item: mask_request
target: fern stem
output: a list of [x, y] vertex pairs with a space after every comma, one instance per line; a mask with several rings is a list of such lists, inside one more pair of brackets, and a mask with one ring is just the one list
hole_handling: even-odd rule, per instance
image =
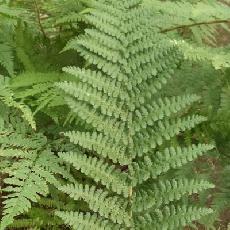
[[129, 200], [130, 206], [129, 217], [131, 225], [130, 229], [132, 229], [132, 220], [133, 216], [132, 207], [132, 199], [133, 193], [133, 189], [132, 185], [129, 189]]
[[180, 29], [195, 27], [195, 26], [208, 25], [218, 24], [225, 23], [230, 23], [230, 20], [213, 20], [215, 21], [201, 22], [195, 23], [186, 25], [182, 25], [174, 27], [164, 29], [159, 32], [164, 33], [165, 33]]
[[34, 0], [35, 11], [36, 13], [38, 23], [40, 30], [43, 35], [45, 39], [48, 39], [48, 37], [45, 31], [41, 22], [41, 18], [40, 15], [41, 15], [39, 7], [36, 0]]

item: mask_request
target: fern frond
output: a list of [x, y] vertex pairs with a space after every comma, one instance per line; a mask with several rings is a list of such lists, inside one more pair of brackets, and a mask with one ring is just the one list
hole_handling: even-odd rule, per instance
[[[40, 111], [45, 112], [47, 108], [51, 108], [60, 106], [60, 107], [64, 105], [64, 100], [60, 93], [54, 85], [54, 84], [62, 79], [65, 80], [69, 79], [69, 75], [65, 74], [61, 74], [53, 72], [47, 73], [42, 73], [26, 72], [11, 79], [9, 86], [13, 91], [15, 98], [22, 100], [27, 104], [35, 108], [32, 114], [33, 116]], [[50, 114], [51, 118], [53, 118], [55, 114]], [[36, 98], [36, 100], [33, 99]]]
[[207, 61], [211, 63], [215, 69], [220, 70], [218, 69], [226, 68], [230, 67], [230, 60], [229, 62], [230, 57], [229, 53], [224, 50], [220, 48], [213, 48], [201, 46], [195, 46], [192, 44], [190, 44], [182, 40], [183, 41], [176, 42], [177, 45], [184, 55], [185, 59], [197, 62], [202, 61]]
[[[189, 95], [187, 96], [179, 97], [165, 98], [161, 99], [161, 97], [156, 103], [155, 101], [151, 104], [150, 102], [145, 108], [144, 106], [140, 108], [141, 109], [135, 111], [135, 113], [137, 117], [137, 126], [136, 130], [140, 130], [140, 128], [146, 128], [146, 126], [151, 125], [155, 124], [153, 123], [159, 120], [162, 120], [163, 118], [172, 116], [172, 114], [177, 113], [183, 109], [186, 108], [194, 102], [198, 100], [199, 98], [198, 96], [194, 95]], [[135, 119], [134, 122], [135, 124]]]
[[77, 79], [88, 84], [94, 88], [96, 88], [101, 91], [102, 91], [110, 96], [114, 97], [118, 97], [121, 99], [129, 99], [129, 97], [126, 92], [124, 92], [120, 83], [114, 80], [107, 78], [100, 72], [99, 71], [97, 72], [89, 70], [82, 69], [74, 67], [67, 67], [62, 69], [64, 70], [64, 71], [75, 76], [76, 76]]
[[110, 138], [115, 140], [119, 142], [121, 140], [125, 143], [127, 143], [127, 137], [124, 133], [125, 123], [113, 118], [108, 119], [110, 118], [108, 116], [102, 115], [101, 114], [97, 112], [97, 110], [92, 108], [92, 107], [80, 102], [75, 101], [72, 97], [68, 98], [66, 97], [65, 99], [67, 103], [71, 110], [72, 111], [78, 115], [81, 119], [86, 121], [86, 123], [90, 124], [95, 128], [96, 128], [98, 132], [104, 132], [105, 135], [110, 136]]
[[135, 212], [140, 212], [147, 211], [150, 209], [154, 208], [158, 208], [162, 205], [166, 205], [173, 201], [180, 200], [183, 196], [192, 194], [197, 193], [206, 189], [209, 189], [214, 187], [214, 185], [204, 180], [196, 179], [189, 180], [187, 179], [180, 179], [176, 180], [174, 179], [172, 180], [161, 181], [157, 184], [148, 182], [149, 186], [146, 186], [146, 188], [141, 188], [136, 191], [136, 198], [134, 203], [134, 207]]
[[22, 228], [35, 229], [39, 226], [42, 226], [42, 221], [38, 219], [17, 219], [19, 220], [15, 220], [13, 224], [10, 225], [10, 228], [18, 229]]
[[141, 132], [137, 133], [135, 140], [136, 151], [134, 153], [136, 157], [136, 155], [141, 156], [145, 153], [146, 153], [152, 149], [156, 148], [158, 145], [162, 145], [164, 140], [169, 140], [176, 135], [177, 135], [181, 132], [185, 131], [185, 130], [194, 128], [197, 125], [207, 120], [205, 119], [207, 118], [197, 115], [192, 115], [194, 116], [189, 116], [184, 118], [180, 118], [169, 120], [161, 121], [157, 122], [155, 130], [153, 128], [151, 129], [147, 129]]
[[0, 63], [7, 71], [10, 75], [13, 75], [14, 71], [13, 54], [12, 46], [11, 48], [9, 45], [5, 44], [0, 44]]
[[184, 206], [180, 206], [176, 207], [174, 206], [170, 206], [160, 210], [156, 209], [154, 213], [148, 213], [143, 216], [137, 216], [136, 219], [136, 224], [139, 228], [140, 229], [148, 229], [152, 227], [150, 226], [154, 226], [154, 229], [158, 230], [165, 229], [176, 229], [181, 228], [187, 224], [191, 223], [195, 220], [199, 220], [200, 218], [213, 212], [212, 209], [204, 208], [199, 208], [190, 206], [188, 207]]
[[109, 230], [113, 229], [116, 230], [121, 229], [123, 228], [121, 228], [115, 224], [103, 218], [98, 216], [95, 214], [85, 213], [87, 214], [75, 212], [56, 212], [56, 215], [61, 218], [62, 218], [65, 223], [65, 224], [69, 225], [73, 227], [73, 229], [85, 228], [86, 229], [105, 230]]
[[[181, 1], [177, 2], [169, 1], [162, 2], [157, 0], [144, 0], [143, 3], [145, 7], [152, 11], [155, 24], [161, 31], [166, 32], [180, 32], [182, 31], [191, 32], [193, 36], [189, 36], [190, 40], [192, 39], [199, 43], [203, 43], [203, 41], [207, 41], [211, 44], [216, 43], [215, 35], [218, 28], [222, 27], [225, 28], [228, 23], [230, 18], [228, 13], [229, 7], [224, 3], [216, 1], [191, 1], [193, 2], [185, 1]], [[175, 33], [170, 34], [175, 36]]]
[[224, 114], [225, 112], [225, 116], [228, 117], [230, 114], [229, 115], [230, 107], [230, 86], [226, 86], [228, 87], [225, 87], [222, 89], [221, 100], [219, 112], [220, 114]]
[[41, 73], [27, 72], [22, 74], [21, 74], [11, 79], [10, 86], [13, 88], [27, 87], [30, 86], [43, 83], [53, 82], [60, 81], [64, 76], [60, 74], [54, 72], [46, 73]]
[[166, 148], [163, 153], [159, 152], [154, 153], [151, 155], [146, 156], [138, 161], [133, 163], [133, 164], [131, 169], [134, 176], [133, 182], [135, 186], [136, 183], [141, 183], [149, 179], [150, 178], [155, 178], [163, 173], [165, 173], [169, 170], [171, 169], [175, 169], [184, 165], [202, 155], [206, 152], [212, 149], [213, 149], [214, 145], [200, 144], [198, 145], [193, 145], [188, 147], [184, 147], [184, 148], [179, 147], [173, 148], [175, 147]]
[[75, 183], [74, 185], [68, 185], [60, 187], [59, 189], [70, 196], [72, 198], [76, 200], [82, 199], [89, 204], [89, 208], [95, 212], [99, 213], [101, 217], [102, 216], [106, 218], [110, 218], [113, 222], [121, 224], [126, 223], [127, 225], [128, 218], [129, 220], [128, 215], [126, 211], [127, 207], [127, 202], [123, 200], [123, 199], [116, 196], [112, 196], [107, 192], [102, 190], [98, 190], [95, 186], [84, 185]]
[[111, 138], [103, 135], [100, 133], [92, 132], [94, 133], [86, 132], [68, 132], [64, 134], [64, 135], [70, 138], [70, 141], [75, 144], [78, 144], [84, 148], [90, 150], [96, 150], [98, 154], [105, 158], [107, 157], [113, 161], [114, 163], [118, 162], [123, 165], [128, 164], [130, 161], [129, 157], [126, 153], [125, 155], [125, 150], [124, 146], [119, 145], [119, 143], [115, 143], [111, 142]]
[[5, 81], [1, 80], [0, 82], [2, 83], [1, 87], [0, 100], [2, 100], [8, 107], [12, 107], [16, 109], [17, 109], [22, 112], [22, 115], [26, 121], [30, 124], [33, 129], [36, 129], [36, 125], [33, 117], [32, 112], [28, 106], [21, 102], [18, 102], [15, 100], [13, 91], [9, 88], [9, 84]]
[[26, 12], [22, 9], [14, 7], [8, 7], [7, 4], [1, 4], [0, 14], [1, 14], [7, 17], [12, 18], [18, 18], [24, 13]]
[[45, 137], [41, 135], [35, 135], [31, 137], [26, 137], [25, 135], [11, 132], [9, 133], [5, 132], [0, 135], [0, 140], [1, 148], [0, 155], [6, 159], [11, 160], [12, 164], [1, 172], [9, 174], [5, 180], [4, 178], [4, 186], [1, 190], [4, 192], [3, 201], [4, 206], [2, 219], [0, 229], [4, 229], [14, 222], [14, 218], [26, 212], [31, 208], [31, 204], [38, 202], [41, 196], [47, 196], [49, 192], [49, 185], [60, 186], [60, 182], [56, 179], [55, 175], [63, 173], [63, 177], [71, 180], [71, 178], [60, 164], [60, 160], [46, 147], [47, 141]]
[[70, 15], [64, 16], [56, 21], [56, 24], [59, 25], [63, 25], [67, 24], [74, 23], [78, 22], [82, 20], [82, 16], [81, 15], [76, 13], [76, 12], [72, 13]]
[[47, 143], [47, 139], [44, 137], [40, 135], [35, 135], [32, 137], [26, 138], [24, 135], [24, 134], [9, 132], [5, 132], [0, 134], [0, 144], [7, 146], [18, 147], [24, 149], [33, 149], [35, 150], [40, 148]]
[[[73, 166], [74, 172], [83, 174], [86, 180], [72, 185], [60, 186], [60, 190], [65, 192], [77, 202], [83, 201], [88, 204], [88, 209], [80, 212], [57, 212], [56, 214], [63, 219], [65, 223], [73, 228], [116, 229], [178, 229], [210, 213], [210, 209], [190, 207], [180, 198], [212, 187], [212, 185], [204, 180], [182, 180], [175, 178], [171, 180], [161, 180], [160, 174], [168, 175], [169, 170], [177, 169], [213, 148], [210, 144], [191, 145], [187, 147], [176, 146], [170, 148], [170, 142], [175, 136], [193, 128], [207, 119], [198, 115], [180, 116], [192, 103], [198, 101], [199, 97], [194, 95], [166, 98], [161, 93], [162, 87], [168, 80], [174, 76], [174, 71], [183, 59], [183, 53], [178, 44], [160, 31], [155, 20], [155, 12], [150, 9], [146, 9], [141, 0], [93, 0], [85, 3], [90, 8], [81, 19], [91, 26], [84, 34], [76, 37], [67, 44], [63, 51], [71, 49], [76, 50], [86, 61], [85, 68], [65, 67], [64, 71], [74, 76], [76, 80], [64, 81], [54, 84], [65, 93], [65, 99], [72, 112], [87, 125], [72, 131], [64, 132], [64, 136], [69, 138], [71, 143], [77, 145], [81, 149], [59, 153], [60, 158], [64, 161]], [[177, 207], [173, 205], [181, 200], [182, 205]], [[162, 198], [157, 200], [158, 196]]]
[[124, 195], [126, 198], [128, 195], [128, 189], [129, 187], [127, 175], [119, 170], [113, 165], [110, 165], [102, 160], [100, 160], [95, 157], [87, 157], [87, 155], [84, 155], [80, 153], [75, 152], [75, 153], [71, 152], [73, 153], [59, 153], [59, 156], [65, 161], [72, 164], [78, 170], [79, 170], [86, 175], [92, 178], [97, 182], [99, 182], [104, 185], [108, 189], [110, 189], [115, 192]]
[[[114, 116], [116, 118], [120, 118], [124, 121], [126, 121], [127, 120], [129, 115], [127, 111], [123, 108], [123, 103], [119, 102], [116, 102], [116, 100], [111, 98], [109, 99], [103, 94], [94, 89], [90, 87], [80, 83], [76, 84], [71, 82], [63, 82], [61, 83], [57, 83], [58, 87], [63, 90], [70, 95], [75, 97], [76, 98], [80, 101], [82, 101], [86, 102], [90, 104], [96, 109], [101, 108], [102, 112], [106, 115], [110, 116]], [[75, 89], [78, 84], [78, 90]]]

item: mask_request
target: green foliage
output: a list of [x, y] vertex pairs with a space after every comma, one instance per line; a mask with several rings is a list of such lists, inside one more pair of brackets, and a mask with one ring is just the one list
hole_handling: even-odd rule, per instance
[[229, 53], [224, 49], [215, 47], [215, 49], [209, 47], [208, 45], [216, 46], [218, 42], [216, 35], [221, 28], [229, 32], [229, 28], [228, 24], [230, 20], [229, 13], [229, 8], [226, 2], [216, 1], [217, 0], [209, 1], [168, 1], [148, 0], [144, 0], [144, 5], [153, 12], [152, 18], [160, 31], [167, 34], [170, 38], [175, 39], [176, 44], [179, 46], [186, 59], [197, 61], [204, 60], [209, 60], [216, 69], [220, 69], [224, 67], [230, 67], [229, 58]]
[[[144, 4], [148, 7], [152, 7], [151, 10], [155, 13], [153, 17], [157, 20], [156, 25], [162, 30], [170, 30], [171, 28], [179, 26], [178, 30], [179, 29], [184, 29], [181, 27], [185, 27], [188, 31], [179, 31], [185, 35], [189, 32], [193, 34], [190, 36], [187, 39], [194, 40], [202, 45], [203, 39], [212, 43], [216, 40], [215, 34], [219, 25], [227, 29], [226, 24], [229, 19], [229, 8], [227, 7], [225, 2], [215, 1], [217, 0], [207, 1], [164, 1], [164, 2], [157, 0], [143, 0]], [[160, 17], [156, 15], [160, 13]]]
[[[41, 110], [44, 110], [44, 112], [49, 108], [57, 106], [62, 106], [64, 103], [62, 98], [60, 94], [54, 86], [54, 83], [59, 81], [62, 79], [68, 79], [68, 76], [53, 72], [39, 73], [40, 72], [33, 73], [35, 72], [28, 72], [21, 74], [16, 77], [12, 78], [10, 84], [11, 89], [14, 91], [14, 95], [18, 100], [22, 100], [34, 107], [35, 110], [34, 113], [35, 114]], [[36, 100], [34, 101], [35, 96]]]
[[1, 223], [1, 229], [5, 229], [8, 225], [12, 224], [15, 217], [28, 211], [31, 207], [31, 202], [38, 202], [41, 196], [47, 196], [49, 193], [49, 185], [59, 186], [60, 183], [55, 176], [59, 174], [69, 179], [68, 175], [65, 171], [64, 167], [60, 166], [60, 160], [52, 153], [47, 144], [47, 140], [42, 134], [37, 134], [19, 133], [19, 130], [6, 130], [1, 133], [0, 142], [1, 146], [0, 155], [3, 160], [7, 160], [9, 163], [2, 172], [8, 175], [4, 180], [5, 187], [1, 190], [5, 194], [3, 197], [5, 201], [3, 201], [4, 207], [2, 222]]
[[71, 229], [182, 229], [186, 226], [194, 228], [200, 223], [207, 229], [216, 229], [219, 212], [229, 206], [229, 142], [230, 128], [229, 47], [221, 43], [219, 34], [229, 32], [229, 6], [225, 3], [214, 0], [203, 1], [114, 0], [63, 0], [35, 0], [31, 1], [17, 0], [0, 0], [0, 150], [1, 220], [0, 229], [33, 229], [48, 230]]
[[0, 58], [0, 63], [11, 75], [13, 72], [13, 56], [11, 47], [5, 44], [0, 44], [1, 55]]
[[9, 87], [9, 83], [6, 81], [10, 79], [4, 79], [2, 76], [0, 79], [1, 84], [0, 89], [1, 89], [0, 98], [7, 106], [15, 108], [21, 111], [23, 115], [22, 115], [25, 119], [30, 124], [33, 129], [36, 129], [36, 125], [31, 111], [29, 107], [23, 103], [21, 102], [17, 102], [12, 91]]
[[[206, 225], [208, 229], [216, 229], [215, 221], [218, 219], [219, 212], [223, 212], [229, 205], [228, 191], [229, 185], [228, 177], [225, 176], [228, 171], [229, 159], [229, 137], [230, 133], [229, 124], [229, 111], [228, 107], [229, 97], [229, 92], [228, 88], [229, 82], [229, 69], [214, 70], [207, 62], [206, 65], [198, 64], [193, 64], [186, 62], [180, 66], [173, 80], [169, 82], [168, 86], [164, 90], [163, 95], [167, 95], [168, 97], [180, 94], [185, 92], [188, 94], [194, 93], [200, 95], [201, 99], [200, 103], [194, 109], [203, 115], [208, 117], [208, 124], [200, 126], [196, 131], [186, 133], [185, 138], [189, 144], [194, 140], [202, 140], [209, 141], [207, 140], [215, 141], [215, 145], [216, 147], [210, 156], [202, 160], [206, 162], [206, 171], [214, 180], [218, 188], [214, 193], [204, 195], [202, 203], [207, 202], [207, 197], [211, 195], [213, 202], [212, 201], [215, 212], [210, 218], [206, 218], [201, 222]], [[192, 170], [188, 170], [190, 174]], [[178, 87], [174, 87], [176, 84]]]

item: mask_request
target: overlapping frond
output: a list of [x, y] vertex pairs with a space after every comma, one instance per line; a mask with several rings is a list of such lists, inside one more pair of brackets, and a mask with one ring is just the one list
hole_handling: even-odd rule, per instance
[[32, 112], [29, 107], [22, 102], [21, 101], [17, 102], [15, 97], [14, 92], [10, 89], [9, 84], [7, 81], [2, 78], [0, 80], [1, 85], [0, 88], [1, 89], [0, 94], [0, 100], [9, 107], [13, 107], [13, 108], [17, 109], [22, 112], [22, 115], [26, 121], [30, 124], [33, 129], [36, 129], [36, 125], [34, 120]]
[[[9, 83], [9, 88], [14, 92], [14, 97], [18, 100], [23, 100], [26, 104], [30, 105], [31, 110], [33, 110], [33, 116], [40, 111], [50, 114], [46, 110], [54, 107], [63, 106], [64, 104], [63, 98], [59, 92], [54, 85], [58, 81], [62, 80], [75, 79], [66, 74], [61, 74], [53, 72], [44, 73], [34, 72], [26, 72], [11, 79]], [[50, 117], [55, 117], [55, 111], [51, 112]], [[36, 98], [36, 100], [33, 99]]]
[[11, 164], [1, 172], [9, 174], [4, 181], [5, 187], [2, 189], [4, 201], [3, 217], [1, 223], [0, 229], [4, 229], [8, 226], [13, 223], [15, 217], [19, 216], [21, 214], [26, 212], [31, 208], [31, 204], [38, 202], [41, 196], [46, 196], [49, 192], [49, 185], [60, 186], [60, 182], [55, 177], [56, 174], [64, 173], [64, 177], [71, 179], [67, 174], [62, 166], [59, 165], [60, 161], [46, 146], [47, 145], [47, 141], [45, 137], [41, 135], [35, 135], [30, 137], [26, 137], [25, 134], [12, 133], [12, 131], [10, 132], [1, 133], [0, 138], [1, 149], [0, 154], [1, 158], [10, 160]]
[[0, 64], [7, 70], [10, 75], [13, 75], [14, 70], [12, 69], [14, 68], [13, 65], [13, 52], [12, 47], [8, 46], [10, 45], [4, 44], [0, 44]]

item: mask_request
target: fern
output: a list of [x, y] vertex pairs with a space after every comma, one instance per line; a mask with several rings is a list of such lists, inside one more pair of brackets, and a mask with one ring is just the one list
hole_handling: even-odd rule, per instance
[[[229, 119], [229, 48], [226, 40], [220, 44], [222, 32], [228, 36], [229, 10], [228, 2], [191, 0], [186, 1], [130, 0], [72, 0], [26, 1], [0, 0], [0, 73], [6, 77], [0, 76], [0, 133], [1, 213], [1, 229], [44, 229], [48, 230], [71, 229], [182, 229], [187, 226], [196, 228], [198, 223], [209, 229], [217, 229], [219, 212], [228, 207], [229, 197]], [[207, 180], [209, 176], [218, 187], [213, 191], [214, 185]], [[208, 151], [210, 155], [203, 156]], [[64, 73], [60, 73], [63, 66]]]
[[21, 102], [17, 102], [14, 96], [15, 96], [13, 92], [9, 87], [9, 82], [8, 84], [6, 79], [5, 81], [3, 78], [0, 79], [1, 83], [1, 90], [0, 97], [1, 101], [3, 101], [7, 106], [15, 108], [21, 111], [22, 113], [22, 115], [28, 122], [34, 130], [35, 128], [36, 130], [36, 125], [31, 111], [29, 107], [23, 103]]
[[22, 10], [24, 9], [16, 8], [12, 8], [7, 5], [9, 4], [5, 4], [1, 3], [1, 7], [0, 14], [6, 17], [13, 18], [18, 18], [24, 13], [26, 13]]
[[[229, 30], [227, 24], [230, 20], [229, 15], [229, 8], [225, 2], [213, 1], [166, 1], [162, 2], [157, 0], [144, 0], [144, 5], [151, 8], [151, 10], [155, 13], [153, 16], [156, 21], [156, 24], [161, 31], [168, 32], [173, 32], [178, 29], [181, 34], [190, 39], [201, 44], [205, 41], [211, 44], [216, 44], [216, 37], [217, 29], [221, 27], [226, 28], [224, 29]], [[192, 36], [188, 36], [188, 34], [192, 34]]]
[[181, 50], [184, 54], [185, 59], [191, 60], [195, 62], [202, 61], [207, 61], [211, 63], [216, 70], [217, 68], [217, 70], [230, 67], [230, 64], [229, 60], [230, 56], [229, 57], [229, 52], [225, 52], [227, 51], [226, 47], [225, 49], [215, 48], [215, 49], [208, 47], [194, 47], [194, 45], [192, 45], [183, 41], [178, 43]]
[[[66, 102], [78, 116], [92, 127], [88, 130], [82, 130], [66, 132], [63, 134], [73, 143], [81, 146], [81, 149], [69, 152], [60, 152], [59, 156], [88, 178], [93, 180], [93, 183], [81, 182], [58, 187], [76, 201], [83, 200], [89, 205], [89, 211], [55, 212], [66, 224], [71, 226], [75, 229], [83, 228], [84, 229], [179, 229], [212, 212], [212, 209], [189, 206], [180, 199], [188, 194], [196, 193], [206, 189], [213, 188], [213, 184], [203, 181], [171, 178], [171, 180], [163, 180], [163, 176], [172, 170], [178, 168], [214, 147], [211, 145], [203, 144], [188, 146], [170, 147], [169, 142], [172, 138], [182, 132], [193, 128], [207, 119], [197, 115], [181, 117], [183, 109], [200, 99], [194, 95], [169, 98], [161, 98], [159, 94], [162, 87], [182, 59], [182, 55], [175, 44], [164, 35], [159, 33], [151, 12], [141, 5], [141, 1], [137, 0], [101, 1], [89, 2], [90, 13], [83, 16], [84, 20], [93, 27], [85, 31], [85, 35], [80, 36], [69, 43], [65, 49], [76, 49], [87, 61], [87, 69], [68, 67], [63, 70], [76, 76], [78, 80], [77, 82], [61, 82], [56, 85], [66, 93]], [[164, 152], [158, 151], [161, 147]]]
[[[51, 110], [50, 112], [49, 108], [51, 109], [57, 107], [61, 107], [65, 104], [61, 95], [59, 91], [54, 87], [54, 83], [59, 81], [62, 79], [73, 79], [66, 74], [60, 74], [53, 72], [42, 73], [36, 72], [26, 72], [11, 79], [9, 86], [14, 93], [14, 97], [18, 100], [23, 100], [27, 104], [31, 106], [29, 107], [33, 110], [33, 116], [41, 111], [54, 119], [56, 110], [55, 111]], [[37, 98], [35, 103], [34, 98]], [[58, 115], [58, 121], [60, 118]]]
[[221, 101], [220, 106], [219, 113], [224, 113], [228, 115], [229, 115], [229, 111], [230, 105], [229, 101], [230, 95], [230, 86], [226, 86], [226, 87], [222, 89], [221, 97]]
[[[217, 48], [217, 35], [221, 27], [229, 35], [229, 29], [228, 24], [230, 20], [229, 15], [229, 7], [226, 2], [212, 1], [191, 1], [193, 2], [185, 1], [170, 1], [144, 0], [144, 6], [151, 10], [153, 14], [152, 17], [156, 24], [156, 26], [162, 33], [166, 33], [169, 37], [175, 39], [176, 43], [187, 58], [194, 61], [207, 60], [211, 62], [216, 69], [220, 69], [224, 67], [229, 67], [229, 54], [225, 52], [226, 49]], [[216, 48], [212, 49], [214, 45]]]
[[70, 211], [74, 206], [69, 200], [69, 204], [66, 204], [63, 200], [62, 201], [60, 196], [54, 197], [55, 193], [53, 192], [52, 191], [53, 196], [49, 198], [43, 198], [43, 197], [37, 202], [39, 203], [34, 203], [31, 209], [26, 213], [18, 219], [14, 220], [13, 224], [10, 225], [9, 228], [17, 229], [26, 228], [36, 228], [53, 230], [56, 229], [61, 229], [63, 226], [63, 222], [60, 218], [55, 215], [54, 216], [54, 211], [57, 210], [66, 210]]
[[[222, 175], [226, 166], [229, 164], [229, 144], [228, 140], [229, 134], [229, 122], [228, 97], [229, 69], [214, 70], [211, 65], [192, 64], [185, 62], [181, 66], [173, 80], [167, 86], [161, 94], [169, 96], [177, 95], [183, 92], [190, 93], [195, 93], [201, 96], [201, 102], [194, 107], [195, 110], [208, 117], [209, 122], [199, 127], [195, 130], [185, 133], [184, 138], [188, 140], [185, 142], [189, 143], [203, 139], [206, 143], [208, 140], [215, 141], [216, 148], [206, 157], [202, 157], [202, 161], [196, 161], [192, 166], [200, 169], [202, 168], [202, 174], [205, 173], [207, 177], [211, 177], [217, 188], [216, 192], [208, 192], [200, 197], [199, 199], [202, 204], [207, 203], [207, 197], [212, 196], [212, 204], [215, 211], [212, 215], [202, 219], [202, 224], [204, 224], [207, 229], [216, 229], [217, 223], [221, 222], [219, 215], [226, 210], [228, 200], [226, 192], [226, 187], [229, 183], [227, 177]], [[189, 176], [193, 171], [192, 167], [187, 167]], [[186, 169], [181, 169], [181, 176], [183, 176]], [[177, 88], [173, 87], [178, 84]], [[205, 171], [203, 169], [205, 163]], [[221, 169], [220, 167], [216, 165], [221, 165]]]
[[4, 206], [3, 216], [0, 229], [4, 229], [14, 222], [14, 218], [29, 211], [33, 203], [39, 202], [40, 197], [49, 195], [49, 186], [53, 185], [57, 187], [60, 186], [60, 182], [56, 177], [57, 174], [61, 174], [64, 178], [71, 179], [68, 174], [62, 166], [60, 166], [60, 161], [51, 151], [48, 147], [46, 138], [42, 135], [36, 134], [28, 136], [26, 134], [5, 130], [7, 131], [1, 133], [0, 140], [1, 147], [0, 154], [1, 158], [10, 160], [11, 164], [2, 171], [2, 173], [7, 173], [8, 175], [4, 182], [5, 185], [2, 191], [5, 195], [3, 196], [4, 200], [3, 202]]
[[9, 73], [10, 74], [12, 75], [13, 73], [13, 57], [12, 48], [8, 45], [4, 44], [0, 44], [0, 49], [1, 53], [0, 58], [0, 63]]
[[0, 3], [0, 21], [1, 19], [0, 26], [0, 36], [1, 34], [0, 43], [0, 65], [4, 67], [10, 76], [14, 74], [14, 60], [13, 45], [12, 43], [14, 30], [17, 24], [17, 22], [22, 16], [23, 14], [24, 18], [23, 21], [27, 21], [28, 20], [28, 16], [25, 10], [21, 8], [14, 7], [10, 7], [9, 4]]

